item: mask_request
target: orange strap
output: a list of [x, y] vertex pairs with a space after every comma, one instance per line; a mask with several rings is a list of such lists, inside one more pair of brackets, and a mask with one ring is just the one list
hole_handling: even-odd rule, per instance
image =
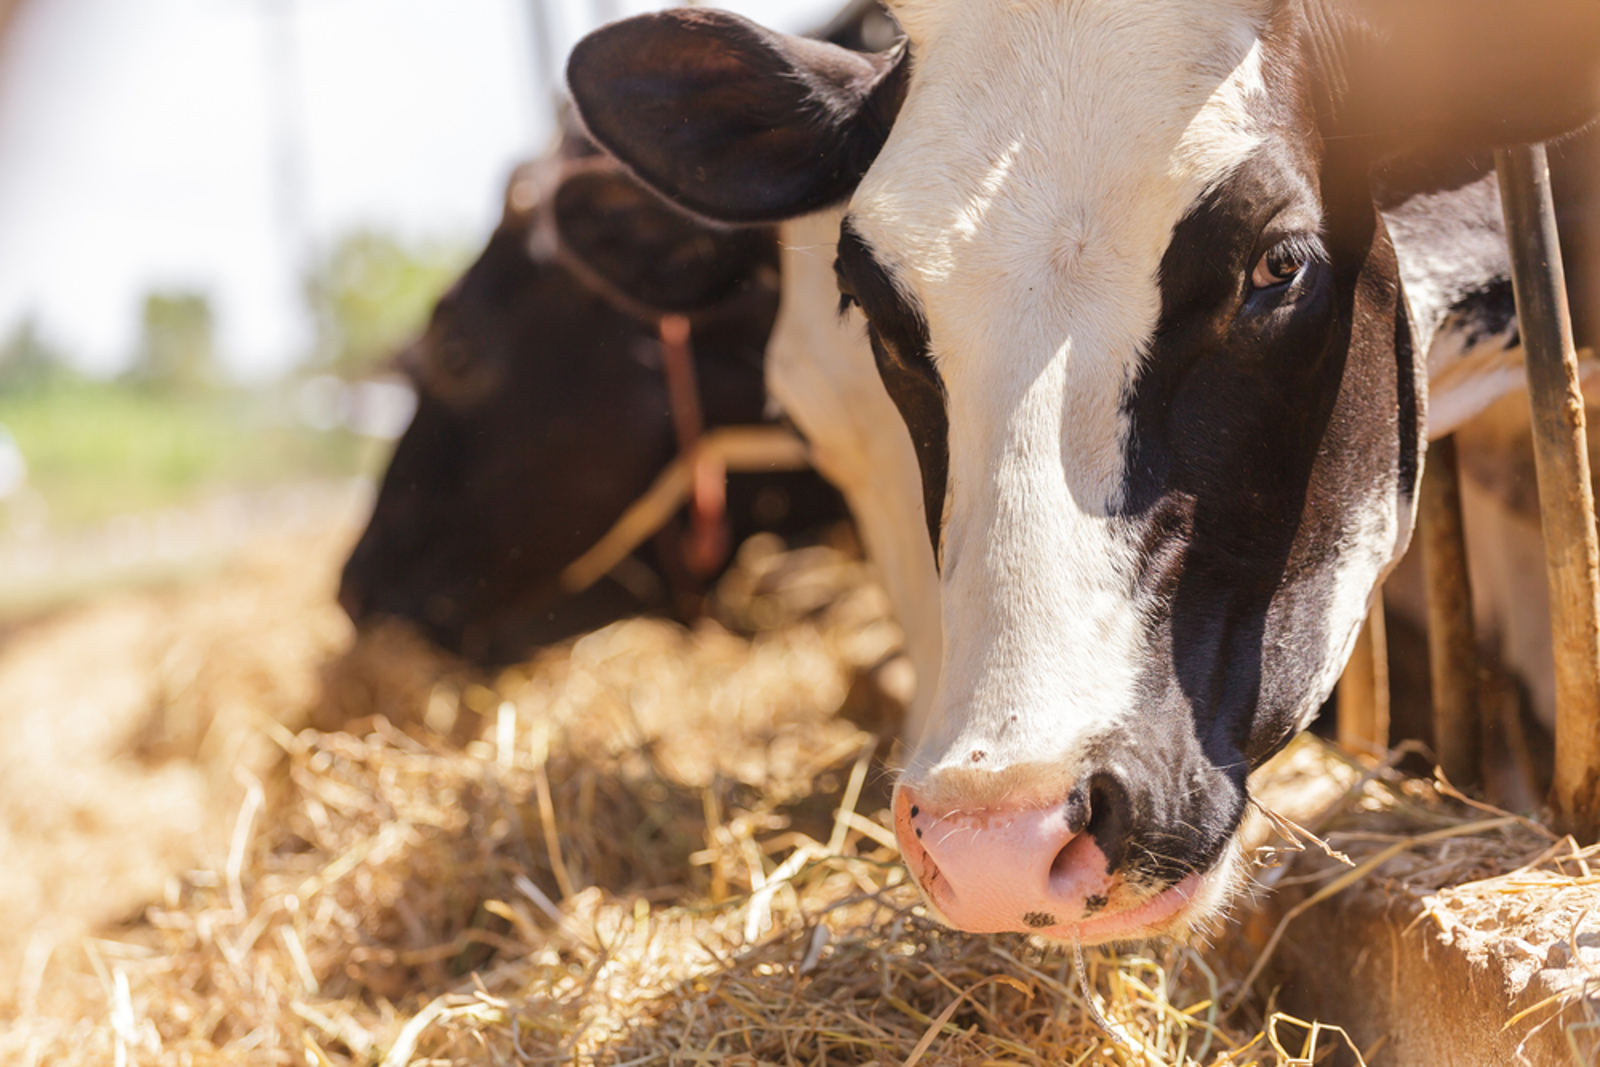
[[689, 534], [685, 548], [685, 563], [691, 572], [703, 578], [715, 572], [728, 557], [730, 536], [726, 513], [726, 469], [724, 461], [712, 450], [698, 448], [704, 429], [690, 340], [690, 322], [683, 314], [668, 314], [659, 319], [658, 330], [661, 344], [663, 368], [680, 453], [692, 463]]

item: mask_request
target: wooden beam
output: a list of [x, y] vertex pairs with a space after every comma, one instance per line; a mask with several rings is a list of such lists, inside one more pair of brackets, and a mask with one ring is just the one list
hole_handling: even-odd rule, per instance
[[1475, 789], [1481, 784], [1482, 721], [1478, 703], [1478, 671], [1471, 596], [1462, 518], [1458, 461], [1454, 436], [1447, 436], [1429, 443], [1418, 504], [1418, 533], [1421, 543], [1428, 609], [1428, 638], [1433, 711], [1434, 745], [1438, 765], [1452, 784], [1461, 789]]
[[1384, 609], [1380, 590], [1373, 603], [1339, 683], [1337, 698], [1337, 735], [1340, 746], [1352, 753], [1382, 757], [1388, 749], [1390, 729], [1390, 695]]
[[1534, 443], [1552, 610], [1556, 690], [1556, 761], [1551, 801], [1558, 827], [1589, 843], [1600, 829], [1600, 559], [1586, 441], [1584, 413], [1544, 146], [1532, 145], [1495, 151], [1532, 407]]

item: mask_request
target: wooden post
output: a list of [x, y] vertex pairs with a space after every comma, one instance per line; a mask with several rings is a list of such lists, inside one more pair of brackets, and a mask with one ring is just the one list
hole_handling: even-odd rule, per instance
[[1551, 600], [1556, 689], [1555, 769], [1551, 800], [1558, 827], [1590, 843], [1600, 828], [1600, 563], [1581, 394], [1544, 146], [1533, 145], [1495, 151], [1512, 264], [1514, 288], [1529, 384], [1536, 461]]
[[1349, 752], [1382, 757], [1388, 749], [1390, 726], [1390, 697], [1384, 609], [1380, 590], [1374, 601], [1339, 683], [1337, 699], [1337, 742]]
[[1482, 723], [1478, 703], [1478, 676], [1471, 596], [1462, 518], [1457, 452], [1453, 435], [1429, 443], [1418, 504], [1418, 533], [1420, 537], [1428, 607], [1428, 638], [1433, 711], [1434, 746], [1439, 766], [1452, 784], [1463, 789], [1475, 788], [1481, 783]]

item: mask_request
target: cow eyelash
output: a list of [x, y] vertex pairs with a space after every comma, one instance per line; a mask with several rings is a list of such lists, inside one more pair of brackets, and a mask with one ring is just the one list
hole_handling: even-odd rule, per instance
[[840, 292], [840, 297], [837, 309], [837, 313], [841, 318], [848, 314], [851, 308], [860, 306], [859, 301], [846, 279], [841, 268], [839, 261], [836, 257], [833, 266], [836, 282]]
[[1282, 239], [1276, 247], [1289, 251], [1305, 264], [1327, 262], [1327, 252], [1319, 236], [1312, 233], [1298, 233]]

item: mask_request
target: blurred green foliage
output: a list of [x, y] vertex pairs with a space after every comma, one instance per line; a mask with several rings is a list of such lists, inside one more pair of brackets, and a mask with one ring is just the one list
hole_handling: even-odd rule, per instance
[[0, 337], [0, 422], [12, 432], [27, 464], [30, 485], [47, 506], [51, 526], [71, 526], [125, 513], [175, 506], [218, 492], [259, 489], [299, 481], [380, 473], [393, 445], [338, 429], [316, 430], [302, 422], [298, 393], [306, 375], [331, 373], [350, 381], [368, 375], [423, 328], [434, 303], [470, 260], [470, 248], [438, 241], [411, 243], [367, 229], [339, 240], [306, 276], [303, 289], [315, 325], [315, 347], [298, 370], [275, 382], [248, 388], [229, 384], [218, 357], [213, 309], [204, 293], [182, 288], [148, 292], [141, 306], [140, 340], [128, 370], [114, 380], [93, 379], [76, 371], [29, 317]]
[[23, 319], [0, 343], [0, 396], [31, 393], [43, 388], [52, 382], [72, 375], [62, 353], [41, 337], [36, 319], [30, 316]]
[[313, 362], [320, 367], [347, 378], [361, 377], [406, 344], [425, 327], [434, 303], [464, 269], [471, 257], [471, 250], [462, 245], [436, 241], [407, 244], [387, 234], [362, 229], [345, 236], [309, 273], [304, 287], [315, 325], [316, 347]]
[[261, 488], [314, 478], [346, 477], [380, 469], [391, 445], [342, 431], [318, 432], [303, 426], [295, 415], [290, 387], [251, 390], [215, 388], [200, 394], [133, 388], [121, 383], [63, 377], [48, 386], [27, 392], [0, 391], [0, 421], [11, 430], [29, 467], [29, 480], [48, 506], [51, 525], [68, 525], [99, 520], [117, 514], [179, 505], [211, 493]]
[[209, 301], [203, 294], [188, 291], [158, 292], [148, 293], [143, 304], [141, 340], [133, 363], [126, 376], [130, 381], [151, 387], [180, 392], [196, 393], [216, 385], [220, 378], [215, 349], [213, 316]]

